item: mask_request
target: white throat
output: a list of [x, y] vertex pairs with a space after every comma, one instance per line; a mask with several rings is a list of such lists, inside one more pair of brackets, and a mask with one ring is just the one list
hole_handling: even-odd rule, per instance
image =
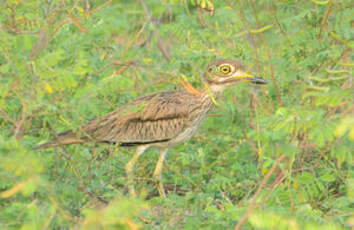
[[209, 85], [209, 87], [212, 93], [217, 94], [214, 96], [219, 95], [226, 89], [227, 85], [223, 84], [211, 84], [213, 85]]

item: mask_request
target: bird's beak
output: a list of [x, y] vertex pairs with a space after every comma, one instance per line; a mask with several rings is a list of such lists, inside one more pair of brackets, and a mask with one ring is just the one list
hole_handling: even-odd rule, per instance
[[235, 79], [251, 82], [253, 84], [267, 84], [268, 82], [268, 81], [258, 76], [253, 75], [245, 73], [240, 73], [242, 74], [238, 74], [234, 76]]
[[254, 77], [250, 79], [251, 83], [256, 84], [268, 84], [268, 81], [262, 78], [257, 76], [252, 76]]

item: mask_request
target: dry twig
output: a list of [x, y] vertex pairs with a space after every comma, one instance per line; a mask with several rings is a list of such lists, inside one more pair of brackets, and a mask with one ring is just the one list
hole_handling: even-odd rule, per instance
[[171, 59], [169, 50], [165, 42], [163, 41], [161, 36], [157, 29], [157, 25], [154, 22], [149, 10], [144, 0], [138, 0], [138, 1], [142, 6], [147, 19], [153, 26], [153, 31], [158, 40], [157, 43], [159, 49], [167, 61], [170, 61]]
[[[260, 184], [257, 190], [252, 199], [252, 201], [250, 205], [248, 207], [246, 212], [242, 217], [238, 223], [235, 227], [234, 230], [240, 230], [243, 224], [247, 221], [250, 214], [252, 210], [255, 205], [259, 195], [260, 195], [261, 190], [262, 190], [270, 178], [270, 177], [278, 166], [278, 164], [286, 157], [285, 153], [278, 158], [276, 160], [272, 167], [266, 175]], [[272, 189], [272, 190], [275, 189], [276, 186], [275, 185]]]

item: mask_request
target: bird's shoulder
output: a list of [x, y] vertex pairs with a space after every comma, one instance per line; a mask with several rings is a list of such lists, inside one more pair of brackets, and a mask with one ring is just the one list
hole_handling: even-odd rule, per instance
[[131, 110], [138, 109], [137, 113], [131, 113], [138, 116], [140, 120], [171, 119], [181, 117], [188, 116], [190, 110], [193, 104], [199, 103], [199, 97], [195, 95], [189, 93], [183, 90], [176, 90], [172, 91], [167, 91], [151, 94], [144, 97], [139, 98], [132, 102], [122, 109], [128, 112]]

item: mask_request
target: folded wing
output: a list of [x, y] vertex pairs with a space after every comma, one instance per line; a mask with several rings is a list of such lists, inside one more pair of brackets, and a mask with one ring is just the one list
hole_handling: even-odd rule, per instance
[[122, 145], [131, 146], [135, 145], [162, 142], [168, 141], [183, 131], [188, 120], [189, 110], [188, 104], [183, 101], [188, 99], [177, 91], [169, 91], [150, 95], [139, 99], [130, 103], [103, 117], [99, 118], [93, 120], [83, 127], [84, 132], [97, 141], [120, 143]]

